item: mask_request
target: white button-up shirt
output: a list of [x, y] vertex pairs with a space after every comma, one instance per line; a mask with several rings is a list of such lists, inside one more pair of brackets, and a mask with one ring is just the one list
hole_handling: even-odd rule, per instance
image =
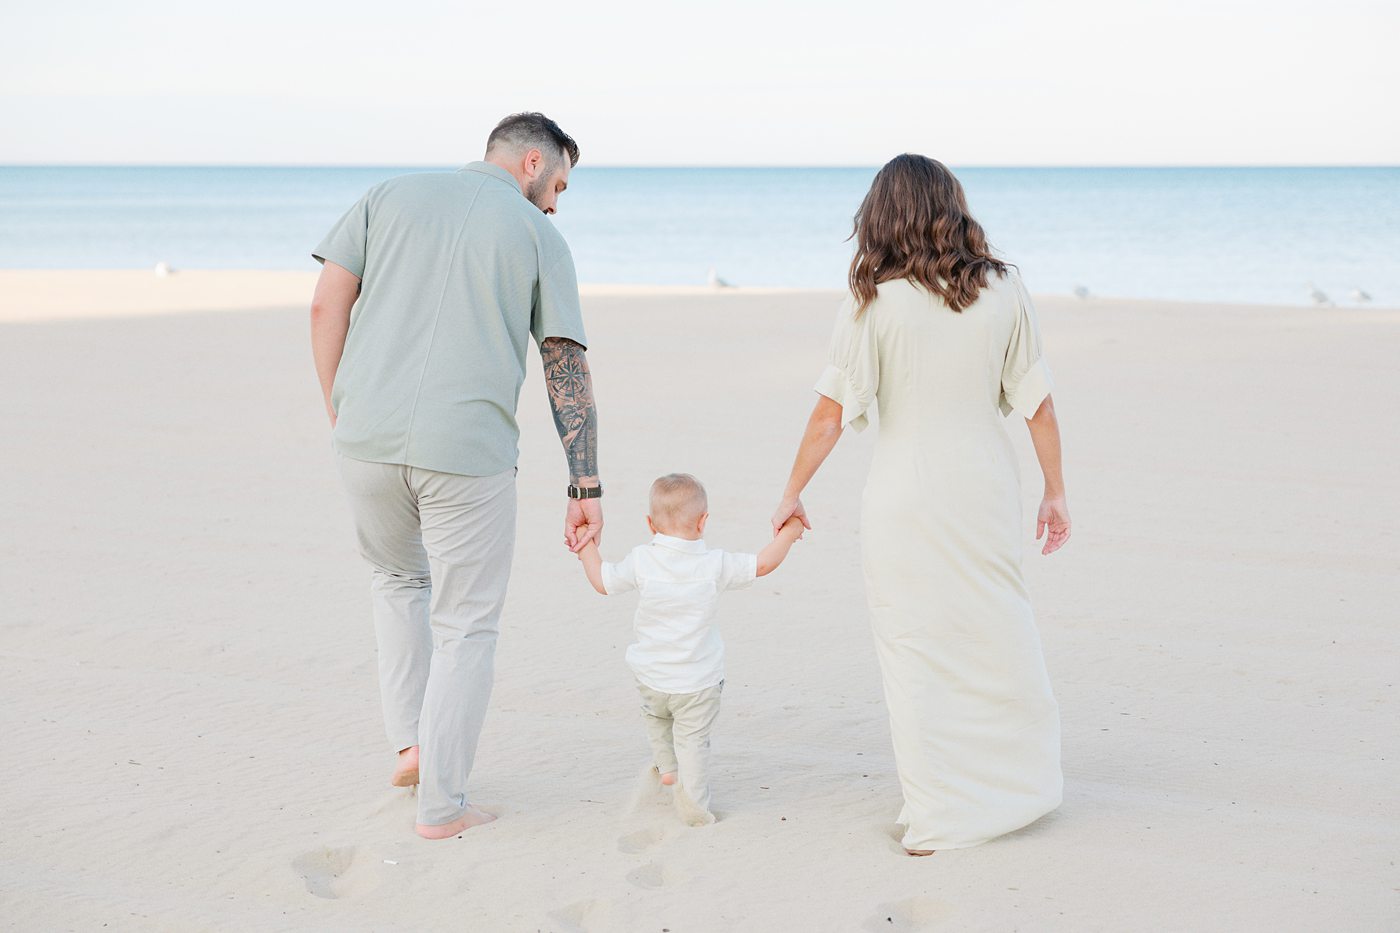
[[713, 622], [719, 592], [751, 586], [756, 577], [757, 555], [708, 549], [702, 540], [686, 540], [658, 533], [649, 544], [637, 547], [618, 563], [602, 563], [602, 583], [609, 596], [637, 589], [640, 595], [635, 618], [636, 642], [627, 648], [626, 661], [641, 683], [662, 693], [692, 694], [719, 684], [724, 678], [722, 641]]

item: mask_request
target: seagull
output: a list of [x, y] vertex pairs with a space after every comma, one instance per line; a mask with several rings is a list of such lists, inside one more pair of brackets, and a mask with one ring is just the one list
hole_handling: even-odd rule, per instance
[[1350, 293], [1350, 297], [1355, 301], [1363, 303], [1371, 301], [1372, 299], [1370, 295], [1359, 287], [1354, 287], [1353, 291]]
[[155, 264], [153, 271], [155, 276], [160, 277], [167, 277], [172, 274], [173, 270], [167, 262], [160, 261]]
[[1081, 299], [1088, 299], [1090, 296], [1090, 291], [1086, 286], [1078, 285], [1073, 290], [1074, 295]]
[[1308, 282], [1305, 287], [1309, 289], [1310, 297], [1314, 303], [1319, 306], [1333, 306], [1334, 304], [1329, 297], [1312, 283]]
[[709, 287], [718, 289], [721, 288], [733, 288], [733, 284], [725, 280], [718, 275], [715, 268], [711, 267], [708, 272], [708, 283]]

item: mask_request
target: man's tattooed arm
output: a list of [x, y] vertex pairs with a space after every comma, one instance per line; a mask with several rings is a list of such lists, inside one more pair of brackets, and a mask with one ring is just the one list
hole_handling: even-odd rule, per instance
[[572, 484], [583, 486], [598, 485], [597, 436], [596, 410], [584, 346], [566, 338], [548, 337], [540, 345], [545, 381], [555, 423], [565, 451]]

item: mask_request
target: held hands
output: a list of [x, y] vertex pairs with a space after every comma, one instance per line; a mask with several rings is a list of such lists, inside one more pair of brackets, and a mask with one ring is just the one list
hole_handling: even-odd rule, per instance
[[1045, 536], [1045, 543], [1042, 549], [1042, 555], [1048, 555], [1059, 549], [1069, 540], [1071, 532], [1071, 523], [1065, 499], [1062, 495], [1054, 497], [1047, 496], [1042, 501], [1037, 518], [1036, 541]]
[[811, 525], [806, 514], [805, 509], [798, 497], [784, 497], [771, 519], [774, 537], [778, 536], [784, 526], [790, 518], [797, 518], [806, 530], [811, 530]]
[[600, 499], [570, 499], [566, 514], [564, 533], [566, 546], [576, 554], [589, 542], [600, 543], [603, 520], [601, 503]]
[[793, 542], [800, 541], [804, 536], [806, 527], [803, 523], [803, 520], [795, 514], [787, 519], [785, 523], [779, 528], [777, 536], [782, 537], [786, 536]]

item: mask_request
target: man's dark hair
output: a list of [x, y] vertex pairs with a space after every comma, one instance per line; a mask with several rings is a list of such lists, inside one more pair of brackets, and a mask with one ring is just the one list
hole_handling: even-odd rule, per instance
[[493, 149], [504, 148], [514, 151], [541, 150], [552, 162], [557, 154], [568, 156], [571, 168], [579, 162], [579, 149], [577, 143], [552, 120], [541, 113], [535, 112], [511, 114], [499, 122], [488, 137], [487, 146], [488, 155]]

